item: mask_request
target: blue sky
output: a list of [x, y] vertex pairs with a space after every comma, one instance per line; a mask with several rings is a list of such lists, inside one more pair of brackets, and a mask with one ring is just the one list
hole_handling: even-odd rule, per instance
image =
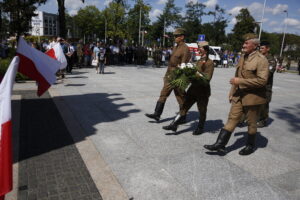
[[[286, 22], [287, 26], [287, 32], [296, 34], [300, 35], [300, 0], [266, 0], [266, 6], [263, 23], [263, 30], [269, 32], [273, 32], [282, 33]], [[218, 4], [226, 10], [226, 16], [230, 22], [228, 28], [225, 30], [230, 33], [235, 23], [235, 17], [239, 12], [240, 8], [247, 8], [256, 21], [260, 22], [262, 18], [262, 14], [263, 6], [265, 0], [175, 0], [176, 5], [182, 8], [182, 15], [184, 12], [184, 6], [186, 2], [190, 1], [195, 2], [197, 1], [206, 5], [207, 6], [206, 11], [213, 10], [214, 6]], [[65, 6], [68, 12], [72, 15], [76, 14], [79, 9], [84, 7], [88, 5], [94, 5], [101, 10], [107, 6], [111, 0], [85, 0], [84, 4], [79, 0], [65, 0]], [[164, 7], [166, 0], [143, 0], [147, 3], [151, 5], [152, 9], [150, 13], [151, 20], [155, 21], [157, 16], [161, 13]], [[57, 13], [57, 0], [49, 0], [46, 4], [39, 7], [38, 10], [53, 13]], [[203, 18], [203, 22], [209, 22], [213, 20], [208, 17]], [[134, 1], [132, 0], [127, 0], [129, 4], [133, 5]], [[284, 10], [288, 10], [287, 14]], [[168, 28], [172, 30], [172, 27]]]

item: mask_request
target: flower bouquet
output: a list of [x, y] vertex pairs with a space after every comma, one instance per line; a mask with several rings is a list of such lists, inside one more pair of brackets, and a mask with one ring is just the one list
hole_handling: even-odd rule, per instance
[[171, 72], [169, 79], [171, 86], [181, 88], [179, 89], [185, 90], [193, 80], [193, 82], [195, 81], [199, 84], [207, 85], [209, 83], [208, 79], [204, 73], [198, 72], [198, 71], [195, 64], [191, 63], [182, 63], [178, 68]]

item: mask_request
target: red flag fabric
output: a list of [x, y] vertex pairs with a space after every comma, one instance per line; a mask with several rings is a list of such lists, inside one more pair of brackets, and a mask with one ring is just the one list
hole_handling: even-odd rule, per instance
[[19, 72], [27, 76], [32, 79], [37, 81], [38, 86], [38, 90], [37, 92], [38, 96], [41, 96], [51, 85], [55, 83], [56, 79], [56, 73], [60, 67], [61, 63], [40, 51], [34, 48], [27, 44], [27, 42], [21, 37], [20, 37], [18, 42], [17, 53], [20, 59], [19, 68]]
[[5, 195], [7, 193], [12, 190], [12, 135], [11, 112], [11, 95], [14, 82], [19, 63], [19, 59], [16, 55], [10, 64], [10, 65], [0, 85], [0, 143], [0, 197]]
[[57, 60], [61, 63], [60, 69], [62, 69], [66, 68], [67, 64], [67, 61], [65, 56], [63, 52], [63, 50], [60, 44], [61, 43], [56, 43], [53, 47], [46, 52], [47, 55]]

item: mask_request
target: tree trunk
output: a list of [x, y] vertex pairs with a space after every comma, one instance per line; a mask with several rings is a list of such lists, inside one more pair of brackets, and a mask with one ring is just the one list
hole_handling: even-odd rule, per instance
[[59, 20], [59, 27], [60, 31], [59, 32], [59, 36], [65, 38], [66, 34], [66, 30], [65, 17], [65, 5], [64, 7], [65, 0], [57, 0], [58, 4]]

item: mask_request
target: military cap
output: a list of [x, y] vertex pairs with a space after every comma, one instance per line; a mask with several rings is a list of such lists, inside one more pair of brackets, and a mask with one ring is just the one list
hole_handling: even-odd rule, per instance
[[252, 39], [258, 39], [258, 36], [256, 34], [252, 33], [248, 33], [244, 35], [243, 38], [245, 41]]
[[186, 30], [182, 28], [178, 28], [174, 31], [173, 35], [185, 35], [186, 34]]
[[260, 46], [268, 46], [266, 47], [270, 46], [270, 43], [268, 41], [261, 41]]
[[209, 43], [206, 41], [199, 41], [198, 44], [199, 47], [209, 46]]

